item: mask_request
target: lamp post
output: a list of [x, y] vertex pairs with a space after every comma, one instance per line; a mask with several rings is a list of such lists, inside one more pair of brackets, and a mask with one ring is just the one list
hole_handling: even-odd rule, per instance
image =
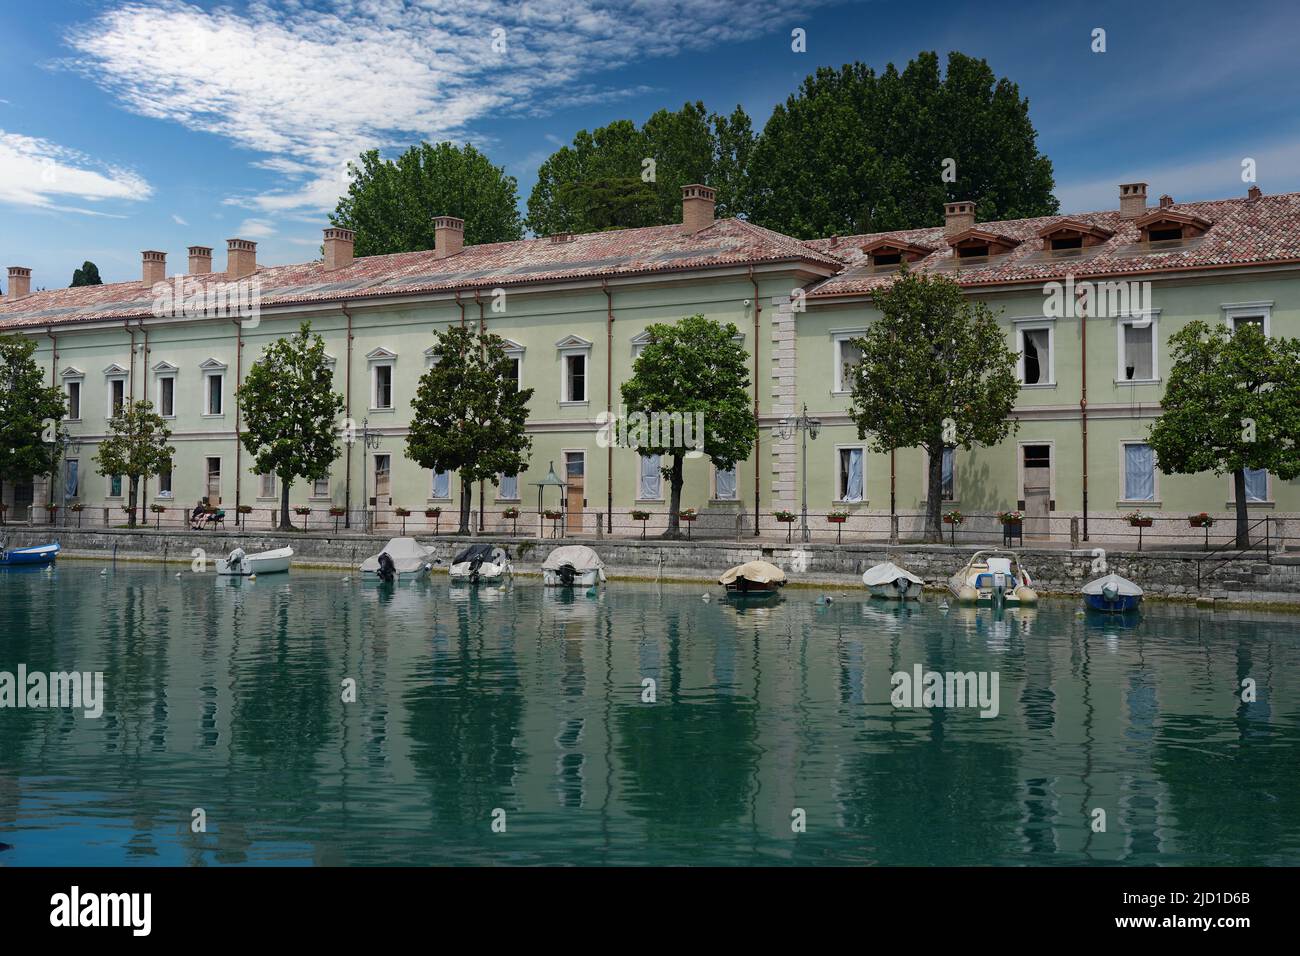
[[[368, 466], [364, 451], [378, 448], [382, 436], [378, 432], [371, 434], [368, 429], [368, 418], [363, 418], [361, 433], [361, 439], [363, 447], [362, 472], [363, 484], [363, 534], [370, 534], [370, 517], [368, 491]], [[353, 445], [356, 441], [355, 431], [345, 434], [344, 442], [349, 445]]]
[[801, 435], [802, 477], [801, 486], [802, 507], [801, 512], [801, 535], [804, 542], [808, 541], [810, 536], [807, 519], [807, 441], [809, 437], [816, 441], [822, 424], [819, 418], [809, 417], [805, 402], [799, 416], [794, 419], [780, 419], [777, 424], [777, 433], [783, 441], [791, 438], [797, 429]]

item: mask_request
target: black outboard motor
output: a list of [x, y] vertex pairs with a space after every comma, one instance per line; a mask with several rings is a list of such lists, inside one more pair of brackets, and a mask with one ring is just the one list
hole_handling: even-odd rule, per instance
[[396, 580], [397, 573], [393, 559], [387, 552], [382, 552], [378, 558], [378, 575], [381, 581], [390, 583]]
[[557, 573], [560, 581], [563, 586], [572, 586], [574, 582], [576, 574], [575, 568], [570, 564], [565, 564], [560, 567]]

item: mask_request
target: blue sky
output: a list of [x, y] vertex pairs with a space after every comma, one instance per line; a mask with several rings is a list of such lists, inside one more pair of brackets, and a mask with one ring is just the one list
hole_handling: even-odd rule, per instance
[[[314, 258], [348, 158], [373, 145], [392, 155], [422, 138], [473, 142], [516, 177], [525, 200], [540, 161], [579, 130], [699, 99], [718, 112], [742, 104], [760, 129], [773, 107], [818, 65], [904, 63], [919, 51], [961, 49], [1019, 84], [1056, 173], [1057, 193], [1066, 212], [1116, 207], [1118, 182], [1141, 180], [1181, 201], [1242, 195], [1241, 162], [1250, 156], [1265, 192], [1300, 191], [1300, 73], [1295, 66], [1300, 9], [1291, 4], [1141, 3], [833, 2], [829, 0], [527, 0], [288, 0], [279, 3], [67, 0], [0, 0], [0, 264], [32, 266], [34, 287], [64, 287], [84, 259], [96, 261], [107, 282], [138, 278], [142, 248], [167, 250], [169, 271], [183, 271], [187, 245], [212, 245], [221, 268], [226, 237], [257, 240], [261, 263], [276, 264]], [[807, 32], [807, 53], [793, 53], [789, 36], [796, 26]], [[1092, 53], [1092, 30], [1106, 30], [1106, 53]]]

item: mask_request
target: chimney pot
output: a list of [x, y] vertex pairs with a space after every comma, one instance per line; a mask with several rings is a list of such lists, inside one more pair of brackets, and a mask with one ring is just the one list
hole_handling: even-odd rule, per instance
[[1147, 183], [1140, 183], [1120, 184], [1120, 217], [1127, 219], [1135, 219], [1141, 217], [1146, 211]]
[[355, 233], [351, 230], [339, 227], [324, 228], [324, 267], [326, 271], [334, 271], [348, 266], [353, 262], [355, 245]]
[[166, 253], [154, 250], [142, 251], [142, 264], [143, 282], [147, 287], [151, 287], [157, 283], [166, 281]]
[[435, 218], [435, 259], [444, 259], [462, 252], [464, 240], [464, 220], [456, 217], [448, 216], [440, 216]]
[[1168, 194], [1162, 194], [1159, 200], [1159, 204], [1160, 208], [1170, 208], [1174, 203], [1173, 197]]
[[715, 216], [716, 190], [703, 184], [690, 184], [682, 187], [683, 229], [686, 234], [692, 234], [707, 228], [713, 224]]
[[30, 294], [30, 285], [31, 269], [27, 267], [13, 266], [8, 267], [9, 297], [10, 301], [25, 298]]
[[975, 223], [975, 203], [971, 201], [956, 201], [944, 204], [945, 225], [944, 230], [945, 236], [954, 236], [974, 227]]
[[203, 275], [210, 274], [212, 270], [213, 251], [211, 247], [197, 246], [191, 246], [188, 250], [188, 274], [193, 275]]
[[1248, 198], [1252, 200], [1259, 199], [1262, 195], [1262, 191], [1257, 184], [1252, 184], [1248, 189]]
[[228, 261], [226, 273], [226, 278], [235, 280], [245, 278], [255, 272], [257, 268], [256, 259], [256, 242], [237, 238], [230, 238], [228, 242]]

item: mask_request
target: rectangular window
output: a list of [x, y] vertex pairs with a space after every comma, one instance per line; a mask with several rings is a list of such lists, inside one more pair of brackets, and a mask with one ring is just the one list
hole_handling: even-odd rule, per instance
[[864, 477], [863, 467], [864, 455], [862, 447], [838, 448], [839, 488], [838, 500], [844, 502], [859, 502], [863, 500]]
[[109, 417], [116, 417], [121, 414], [125, 400], [125, 380], [120, 378], [110, 380], [109, 387], [110, 396], [109, 405]]
[[326, 498], [330, 497], [330, 479], [326, 477], [313, 480], [313, 485], [312, 496], [316, 498]]
[[224, 375], [213, 373], [206, 376], [206, 401], [205, 414], [214, 416], [223, 415], [223, 383]]
[[943, 450], [941, 469], [941, 497], [943, 501], [955, 501], [955, 448], [949, 447]]
[[169, 418], [174, 416], [174, 391], [175, 379], [170, 376], [159, 378], [159, 391], [158, 412], [160, 416]]
[[272, 499], [276, 497], [276, 480], [274, 474], [262, 474], [258, 476], [258, 497]]
[[1153, 449], [1149, 445], [1142, 443], [1129, 443], [1124, 445], [1124, 501], [1155, 501], [1155, 463]]
[[451, 496], [450, 473], [445, 471], [438, 471], [433, 473], [431, 492], [431, 497], [437, 499], [449, 499]]
[[522, 387], [521, 378], [521, 364], [520, 359], [516, 356], [509, 356], [508, 360], [510, 364], [510, 372], [509, 377], [515, 382], [517, 391]]
[[519, 500], [518, 483], [518, 475], [504, 475], [499, 475], [499, 485], [498, 498], [505, 500]]
[[210, 505], [215, 506], [220, 503], [221, 481], [221, 459], [217, 457], [207, 457], [206, 462], [206, 496]]
[[1153, 320], [1140, 320], [1136, 322], [1125, 321], [1121, 323], [1122, 341], [1122, 381], [1151, 381], [1155, 379], [1154, 324]]
[[112, 475], [109, 480], [109, 490], [108, 497], [118, 498], [122, 497], [123, 480], [121, 475]]
[[374, 369], [374, 408], [379, 409], [388, 409], [393, 407], [393, 367], [389, 365], [376, 365]]
[[1022, 328], [1020, 332], [1020, 358], [1021, 382], [1025, 385], [1044, 385], [1053, 384], [1051, 345], [1052, 330], [1046, 327]]
[[67, 404], [68, 412], [67, 417], [71, 420], [80, 420], [81, 416], [81, 383], [76, 381], [67, 382]]
[[583, 354], [572, 354], [565, 356], [566, 378], [566, 392], [564, 400], [570, 402], [582, 402], [587, 400], [586, 386], [586, 372], [587, 356]]
[[1268, 472], [1264, 469], [1245, 469], [1245, 485], [1247, 502], [1264, 502], [1268, 500]]
[[719, 500], [736, 500], [737, 484], [736, 471], [734, 467], [726, 470], [718, 469], [715, 473], [715, 498]]
[[79, 460], [75, 458], [69, 458], [66, 464], [65, 501], [69, 501], [79, 496]]
[[863, 356], [861, 349], [854, 344], [854, 339], [860, 336], [857, 332], [839, 337], [835, 340], [834, 347], [835, 374], [834, 387], [835, 392], [851, 392], [855, 370], [861, 363]]
[[158, 479], [158, 497], [172, 497], [172, 470], [169, 468], [159, 472]]
[[637, 496], [639, 500], [660, 500], [662, 496], [662, 487], [661, 460], [659, 455], [644, 455], [639, 458], [640, 463], [638, 492]]

